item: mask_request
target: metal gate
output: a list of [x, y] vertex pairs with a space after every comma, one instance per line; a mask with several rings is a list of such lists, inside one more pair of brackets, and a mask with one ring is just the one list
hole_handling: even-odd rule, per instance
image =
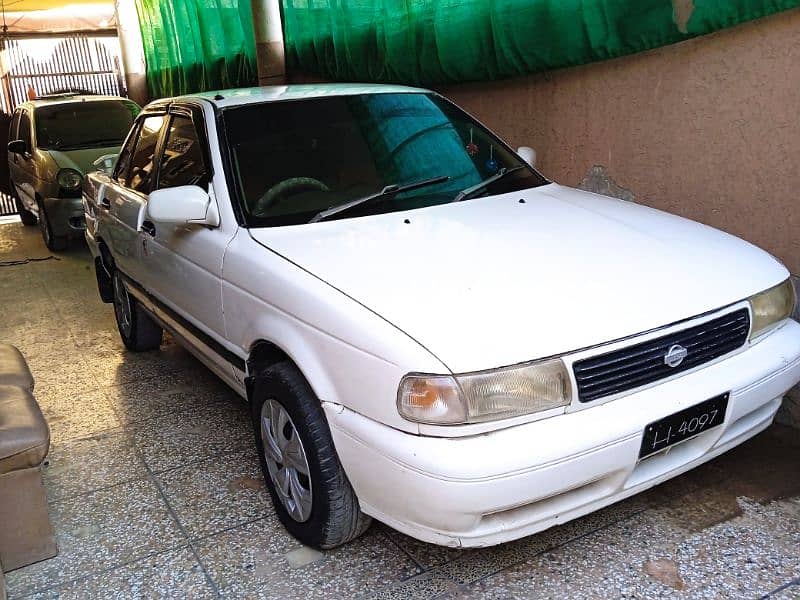
[[13, 198], [5, 193], [0, 192], [0, 216], [5, 216], [18, 214], [17, 213], [15, 202]]
[[17, 105], [27, 100], [30, 89], [38, 96], [65, 91], [84, 91], [90, 93], [125, 96], [126, 92], [121, 68], [120, 47], [116, 32], [105, 33], [50, 35], [10, 37], [0, 41], [5, 65], [3, 80], [3, 111], [12, 112]]

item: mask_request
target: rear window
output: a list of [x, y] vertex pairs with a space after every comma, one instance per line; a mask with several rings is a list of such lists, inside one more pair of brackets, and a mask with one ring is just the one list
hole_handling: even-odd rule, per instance
[[132, 124], [140, 109], [135, 103], [128, 101], [108, 100], [65, 103], [37, 108], [35, 112], [37, 147], [47, 150], [73, 150], [85, 148], [121, 146]]

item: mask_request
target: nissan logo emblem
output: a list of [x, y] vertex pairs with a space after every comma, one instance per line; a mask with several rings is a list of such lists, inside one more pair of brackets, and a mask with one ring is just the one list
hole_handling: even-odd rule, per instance
[[679, 344], [676, 344], [671, 346], [664, 356], [664, 363], [668, 366], [674, 368], [681, 364], [686, 357], [688, 353], [687, 349]]

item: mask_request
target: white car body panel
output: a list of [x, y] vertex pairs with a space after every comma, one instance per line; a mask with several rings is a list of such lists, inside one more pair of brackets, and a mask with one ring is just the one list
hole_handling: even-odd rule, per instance
[[[325, 406], [338, 452], [365, 511], [408, 535], [433, 543], [464, 547], [486, 546], [523, 537], [599, 509], [651, 487], [707, 461], [759, 433], [771, 424], [785, 391], [800, 379], [800, 324], [790, 321], [744, 352], [709, 367], [586, 410], [485, 434], [457, 439], [409, 436], [331, 404]], [[727, 391], [732, 391], [724, 423], [644, 460], [638, 460], [643, 431], [647, 424]]]
[[[560, 354], [569, 371], [574, 361], [692, 326], [748, 304], [745, 299], [787, 279], [788, 271], [768, 253], [722, 232], [649, 208], [555, 185], [412, 211], [284, 227], [247, 229], [238, 224], [220, 152], [215, 107], [346, 94], [420, 91], [413, 88], [341, 84], [276, 87], [203, 93], [183, 100], [202, 105], [214, 173], [209, 192], [219, 214], [219, 227], [155, 223], [155, 238], [142, 230], [148, 197], [126, 190], [102, 172], [88, 175], [84, 198], [87, 215], [86, 237], [94, 258], [104, 243], [128, 279], [129, 291], [201, 360], [246, 399], [247, 360], [262, 341], [274, 345], [297, 365], [321, 402], [342, 464], [365, 512], [420, 540], [455, 546], [484, 546], [518, 538], [601, 508], [699, 464], [757, 434], [771, 423], [784, 392], [800, 380], [800, 325], [790, 319], [760, 339], [718, 359], [647, 386], [581, 404], [572, 374], [573, 401], [566, 407], [501, 421], [450, 427], [414, 423], [401, 417], [396, 406], [398, 384], [407, 373], [468, 373]], [[637, 459], [645, 425], [728, 391], [730, 396], [725, 423], [644, 460]], [[109, 211], [98, 207], [101, 196], [110, 199]]]
[[260, 242], [340, 289], [414, 337], [454, 372], [469, 372], [519, 363], [597, 345], [690, 318], [749, 297], [788, 278], [788, 272], [767, 253], [737, 238], [703, 225], [646, 207], [553, 184], [516, 193], [410, 211], [291, 227], [256, 229], [251, 233]]

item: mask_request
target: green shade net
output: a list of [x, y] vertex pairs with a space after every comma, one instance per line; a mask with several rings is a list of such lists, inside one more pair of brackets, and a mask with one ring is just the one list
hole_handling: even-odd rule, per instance
[[800, 5], [800, 0], [586, 0], [283, 0], [284, 31], [288, 65], [291, 70], [321, 75], [334, 80], [425, 84], [496, 79], [610, 58], [670, 44]]
[[253, 85], [258, 81], [250, 0], [136, 0], [146, 62], [148, 90], [152, 98], [156, 98], [200, 91]]

